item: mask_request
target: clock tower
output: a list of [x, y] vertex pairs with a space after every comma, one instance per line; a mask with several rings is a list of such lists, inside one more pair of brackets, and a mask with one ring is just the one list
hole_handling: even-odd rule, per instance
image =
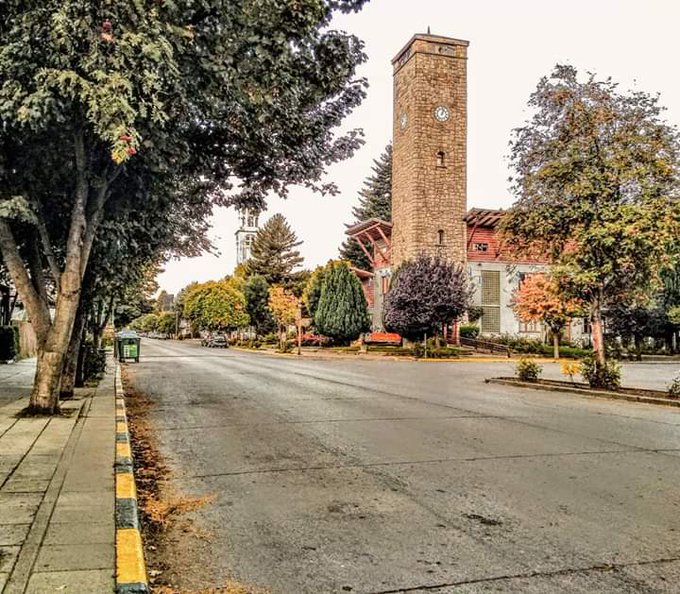
[[464, 220], [467, 210], [466, 165], [467, 115], [467, 89], [466, 66], [468, 41], [427, 34], [414, 36], [393, 60], [394, 101], [393, 114], [392, 250], [391, 261], [393, 269], [422, 253], [462, 264], [466, 259], [466, 229]]

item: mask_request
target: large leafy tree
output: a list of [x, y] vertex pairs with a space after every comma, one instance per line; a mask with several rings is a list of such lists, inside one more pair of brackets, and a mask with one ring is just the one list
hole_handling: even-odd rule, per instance
[[185, 314], [195, 327], [199, 329], [218, 331], [227, 331], [247, 326], [250, 320], [246, 311], [246, 301], [242, 293], [237, 290], [229, 279], [224, 279], [220, 281], [210, 281], [194, 286], [186, 296], [184, 303]]
[[511, 148], [511, 164], [515, 172], [512, 188], [518, 200], [501, 224], [507, 242], [519, 252], [548, 255], [554, 264], [554, 272], [565, 295], [583, 299], [592, 323], [598, 369], [606, 364], [602, 324], [603, 310], [620, 301], [632, 302], [659, 285], [660, 271], [673, 261], [671, 249], [678, 230], [678, 138], [676, 130], [662, 120], [658, 98], [641, 92], [622, 93], [612, 80], [599, 80], [592, 74], [581, 80], [573, 66], [557, 66], [551, 76], [542, 79], [529, 102], [535, 113], [525, 126], [515, 130]]
[[359, 337], [361, 333], [370, 329], [370, 319], [367, 308], [367, 304], [360, 281], [345, 262], [331, 262], [325, 269], [321, 291], [314, 317], [315, 328], [322, 334], [331, 338], [338, 343], [347, 343]]
[[290, 289], [295, 282], [297, 269], [303, 261], [297, 248], [302, 244], [282, 214], [274, 214], [257, 233], [254, 239], [251, 250], [251, 257], [246, 264], [250, 275], [262, 275], [270, 285], [282, 285]]
[[260, 335], [269, 333], [275, 330], [276, 324], [268, 305], [269, 299], [269, 285], [264, 277], [259, 275], [249, 277], [245, 282], [244, 287], [244, 294], [246, 301], [246, 310], [250, 318], [251, 323], [255, 328], [256, 334]]
[[[365, 59], [359, 39], [328, 28], [334, 12], [358, 10], [366, 0], [283, 0], [279, 2], [215, 0], [198, 3], [174, 2], [28, 0], [4, 2], [0, 20], [0, 251], [37, 332], [39, 355], [31, 408], [39, 413], [58, 410], [58, 384], [81, 296], [81, 285], [96, 237], [109, 214], [108, 204], [132, 199], [138, 211], [153, 207], [152, 196], [187, 202], [197, 196], [211, 204], [231, 202], [260, 208], [267, 190], [285, 194], [289, 184], [305, 184], [327, 192], [336, 189], [320, 180], [328, 164], [351, 155], [361, 142], [360, 133], [353, 130], [337, 137], [332, 132], [365, 95], [365, 81], [356, 77], [356, 67]], [[243, 185], [227, 194], [235, 178]], [[50, 316], [49, 300], [55, 301], [55, 316]]]
[[554, 358], [559, 359], [559, 343], [561, 334], [571, 319], [580, 313], [580, 303], [574, 299], [565, 299], [560, 293], [559, 288], [553, 278], [541, 273], [527, 275], [513, 296], [511, 304], [516, 315], [522, 322], [537, 322], [544, 323], [550, 330], [553, 336]]
[[269, 292], [268, 307], [276, 321], [278, 326], [280, 348], [283, 351], [288, 327], [294, 323], [299, 312], [300, 303], [298, 298], [290, 291], [281, 286], [272, 286]]
[[[379, 158], [373, 161], [372, 173], [364, 182], [363, 186], [359, 193], [359, 204], [354, 207], [352, 212], [354, 219], [354, 224], [373, 218], [391, 221], [392, 165], [392, 145], [388, 144]], [[340, 247], [340, 257], [359, 269], [370, 270], [371, 265], [365, 253], [354, 239], [347, 238]]]
[[422, 255], [414, 260], [403, 263], [394, 274], [390, 289], [385, 300], [383, 314], [385, 328], [391, 332], [395, 332], [412, 341], [421, 341], [427, 335], [434, 336], [440, 333], [444, 324], [448, 324], [459, 318], [468, 308], [471, 294], [465, 271], [461, 267], [443, 260]]

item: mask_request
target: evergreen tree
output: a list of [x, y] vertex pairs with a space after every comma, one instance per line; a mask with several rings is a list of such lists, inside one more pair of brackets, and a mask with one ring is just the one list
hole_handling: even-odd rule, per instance
[[255, 326], [256, 334], [260, 335], [272, 332], [276, 329], [276, 323], [268, 306], [269, 294], [269, 286], [265, 278], [259, 275], [249, 277], [244, 286], [244, 294], [246, 301], [246, 311], [250, 317], [251, 323]]
[[258, 232], [254, 239], [251, 251], [251, 257], [247, 264], [249, 275], [262, 275], [269, 285], [279, 284], [287, 288], [294, 284], [297, 274], [294, 269], [302, 263], [303, 259], [295, 248], [302, 244], [287, 222], [284, 216], [276, 213]]
[[[391, 222], [392, 153], [392, 145], [388, 144], [379, 159], [375, 160], [372, 169], [373, 173], [364, 181], [364, 185], [359, 194], [359, 204], [353, 208], [353, 215], [356, 223], [372, 218], [376, 218]], [[365, 270], [370, 270], [371, 266], [366, 255], [356, 240], [347, 238], [340, 247], [340, 257], [350, 262], [353, 266]]]
[[325, 278], [329, 265], [324, 266], [318, 266], [312, 273], [306, 285], [302, 296], [303, 302], [306, 308], [309, 317], [314, 318], [317, 310], [322, 291]]
[[328, 264], [314, 320], [317, 330], [322, 334], [330, 337], [340, 343], [346, 343], [359, 337], [361, 333], [370, 329], [370, 321], [365, 297], [359, 280], [350, 270], [347, 263], [341, 262]]

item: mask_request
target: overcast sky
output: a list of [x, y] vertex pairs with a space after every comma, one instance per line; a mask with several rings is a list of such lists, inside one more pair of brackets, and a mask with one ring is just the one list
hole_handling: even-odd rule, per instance
[[[631, 1], [627, 0], [480, 0], [464, 2], [453, 0], [371, 0], [362, 12], [335, 20], [335, 27], [358, 35], [365, 43], [368, 60], [359, 73], [369, 80], [368, 97], [347, 121], [347, 127], [363, 127], [366, 144], [353, 158], [329, 169], [329, 178], [336, 182], [342, 192], [336, 197], [321, 197], [303, 189], [292, 188], [289, 200], [270, 199], [268, 211], [261, 218], [261, 223], [277, 212], [284, 214], [303, 243], [301, 251], [308, 269], [335, 257], [344, 236], [344, 223], [351, 222], [351, 208], [357, 201], [357, 194], [372, 165], [392, 136], [392, 85], [391, 60], [413, 34], [426, 32], [469, 40], [468, 71], [468, 207], [508, 207], [513, 200], [508, 191], [507, 153], [511, 130], [527, 120], [526, 102], [541, 76], [548, 74], [556, 63], [568, 63], [580, 69], [611, 77], [625, 89], [634, 88], [661, 95], [661, 103], [669, 108], [665, 116], [671, 123], [680, 124], [680, 85], [676, 60], [680, 52], [680, 37], [677, 32], [680, 15], [680, 4], [672, 0]], [[162, 288], [174, 293], [192, 281], [214, 280], [232, 272], [235, 265], [235, 232], [238, 225], [234, 211], [225, 209], [214, 216], [212, 237], [221, 254], [169, 262], [158, 280]]]

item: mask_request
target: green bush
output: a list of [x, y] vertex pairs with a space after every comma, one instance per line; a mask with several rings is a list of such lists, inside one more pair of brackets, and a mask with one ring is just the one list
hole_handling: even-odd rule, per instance
[[440, 359], [459, 358], [461, 350], [459, 349], [448, 347], [444, 347], [440, 348], [428, 349], [427, 356], [434, 359]]
[[12, 326], [0, 326], [0, 361], [8, 361], [12, 360], [17, 356], [18, 352], [16, 344], [15, 332]]
[[591, 387], [616, 391], [620, 388], [621, 376], [621, 368], [620, 364], [617, 360], [611, 359], [606, 360], [604, 365], [598, 364], [596, 359], [592, 354], [581, 359], [581, 374]]
[[278, 351], [282, 353], [292, 353], [296, 345], [295, 341], [291, 340], [287, 340], [279, 347]]
[[517, 378], [523, 381], [534, 382], [537, 380], [542, 371], [542, 366], [531, 360], [526, 358], [522, 358], [518, 360], [516, 367]]
[[463, 338], [475, 339], [478, 337], [480, 329], [477, 324], [464, 324], [460, 326], [460, 337]]
[[680, 375], [678, 375], [672, 381], [668, 388], [668, 396], [671, 398], [680, 398]]
[[[512, 351], [519, 354], [535, 354], [549, 357], [553, 357], [553, 348], [552, 344], [545, 344], [541, 340], [532, 338], [521, 337], [510, 335], [498, 335], [488, 338], [489, 342], [505, 345]], [[559, 352], [561, 357], [572, 358], [581, 358], [586, 357], [593, 352], [589, 349], [584, 349], [579, 347], [567, 346], [560, 346]]]
[[262, 336], [261, 340], [263, 344], [274, 345], [278, 345], [279, 341], [279, 335], [276, 333], [269, 333]]

